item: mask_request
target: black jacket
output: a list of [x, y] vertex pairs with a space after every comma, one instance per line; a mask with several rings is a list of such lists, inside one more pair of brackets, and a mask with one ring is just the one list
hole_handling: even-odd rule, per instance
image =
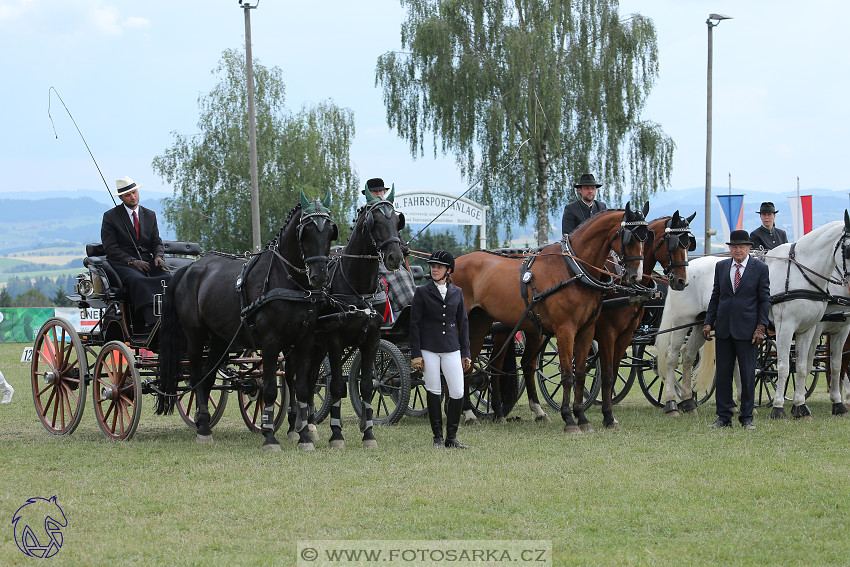
[[461, 288], [448, 283], [446, 296], [444, 300], [433, 280], [426, 284], [418, 287], [414, 294], [411, 311], [410, 334], [411, 358], [420, 358], [422, 349], [437, 353], [445, 353], [460, 350], [463, 358], [471, 358], [467, 315]]
[[770, 287], [768, 266], [760, 260], [750, 257], [741, 278], [738, 291], [734, 293], [730, 275], [733, 260], [729, 258], [716, 263], [713, 289], [704, 323], [713, 327], [718, 337], [722, 339], [751, 340], [758, 324], [768, 325]]
[[579, 199], [565, 206], [562, 221], [562, 234], [568, 234], [574, 231], [581, 223], [602, 211], [608, 210], [606, 204], [600, 201], [595, 200], [591, 207], [587, 207], [580, 198]]
[[775, 227], [772, 234], [763, 226], [760, 226], [750, 233], [751, 240], [753, 241], [753, 248], [757, 248], [762, 247], [766, 250], [771, 250], [780, 245], [788, 242], [786, 232]]
[[[155, 256], [163, 256], [164, 252], [162, 241], [159, 234], [156, 214], [152, 211], [141, 206], [136, 207], [139, 218], [140, 238], [136, 238], [132, 223], [124, 205], [121, 204], [105, 212], [103, 216], [101, 232], [101, 239], [109, 261], [123, 265], [127, 265], [132, 259], [140, 259], [150, 262]], [[136, 246], [141, 253], [141, 257], [137, 251]]]

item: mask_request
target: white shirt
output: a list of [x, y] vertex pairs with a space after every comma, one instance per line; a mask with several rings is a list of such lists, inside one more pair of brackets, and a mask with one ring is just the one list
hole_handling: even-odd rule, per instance
[[[734, 284], [736, 268], [736, 260], [733, 258], [730, 271], [730, 281], [732, 285], [733, 291], [735, 288]], [[744, 273], [749, 259], [749, 255], [747, 255], [741, 263], [740, 273], [742, 278]]]
[[[127, 213], [130, 220], [130, 226], [133, 227], [134, 225], [133, 218], [133, 214], [135, 211], [135, 209], [131, 209], [125, 205], [124, 206], [125, 210]], [[139, 220], [139, 227], [140, 225], [140, 218]], [[138, 217], [138, 213], [136, 213], [137, 215]]]
[[442, 284], [435, 282], [435, 284], [443, 299], [445, 299], [447, 291], [447, 282], [442, 283]]

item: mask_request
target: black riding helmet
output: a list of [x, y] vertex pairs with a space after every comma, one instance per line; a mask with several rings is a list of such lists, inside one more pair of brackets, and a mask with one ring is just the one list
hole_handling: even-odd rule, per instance
[[448, 267], [450, 272], [453, 272], [455, 265], [454, 256], [453, 258], [452, 254], [445, 250], [437, 250], [432, 254], [428, 260], [427, 264], [437, 264], [444, 265]]

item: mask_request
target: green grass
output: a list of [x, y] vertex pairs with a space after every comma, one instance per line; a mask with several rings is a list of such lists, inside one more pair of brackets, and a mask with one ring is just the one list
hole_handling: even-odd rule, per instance
[[563, 434], [561, 417], [547, 407], [552, 423], [534, 424], [524, 399], [513, 413], [522, 421], [460, 428], [460, 439], [472, 447], [466, 451], [432, 450], [426, 420], [405, 418], [396, 426], [377, 428], [378, 450], [364, 450], [347, 399], [345, 427], [348, 448], [340, 452], [327, 449], [328, 422], [318, 425], [322, 438], [313, 454], [300, 453], [279, 433], [284, 452], [269, 455], [260, 450], [262, 438], [244, 428], [233, 396], [223, 419], [215, 428], [213, 446], [200, 446], [178, 416], [154, 416], [149, 396], [136, 437], [125, 443], [108, 442], [99, 431], [89, 399], [83, 420], [74, 435], [59, 438], [46, 433], [32, 410], [28, 365], [18, 362], [24, 344], [0, 345], [0, 366], [17, 390], [12, 404], [0, 406], [0, 488], [0, 565], [34, 564], [16, 548], [9, 518], [28, 497], [56, 495], [69, 520], [63, 549], [51, 560], [53, 565], [295, 565], [298, 540], [351, 539], [411, 540], [480, 539], [552, 540], [554, 565], [846, 565], [850, 455], [846, 449], [850, 420], [833, 418], [822, 383], [810, 401], [814, 421], [770, 421], [763, 409], [756, 417], [757, 431], [706, 429], [714, 419], [712, 399], [695, 418], [667, 419], [644, 399], [638, 385], [615, 410], [622, 431], [603, 431], [598, 407], [587, 412], [597, 432], [580, 436]]

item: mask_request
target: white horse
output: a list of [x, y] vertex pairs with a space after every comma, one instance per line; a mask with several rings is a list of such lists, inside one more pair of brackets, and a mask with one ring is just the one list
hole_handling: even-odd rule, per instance
[[[715, 265], [725, 257], [705, 256], [690, 261], [688, 268], [689, 284], [683, 291], [669, 290], [666, 298], [659, 329], [663, 331], [678, 327], [682, 328], [656, 335], [658, 374], [663, 377], [665, 386], [662, 397], [665, 415], [675, 417], [679, 415], [679, 410], [696, 416], [697, 408], [693, 391], [709, 391], [714, 377], [714, 343], [705, 341], [701, 332], [701, 324], [695, 324], [703, 320], [712, 293]], [[682, 355], [682, 366], [681, 393], [676, 393], [677, 382], [675, 372], [678, 365], [680, 351]], [[693, 364], [702, 346], [705, 345], [696, 378], [692, 374]], [[687, 334], [690, 329], [694, 330], [683, 349]], [[681, 403], [676, 402], [681, 397]]]
[[[788, 299], [771, 304], [770, 317], [776, 328], [778, 382], [770, 418], [784, 418], [784, 392], [790, 369], [789, 357], [792, 338], [796, 337], [797, 361], [797, 376], [807, 376], [811, 368], [818, 326], [827, 307], [826, 294], [822, 293], [830, 281], [849, 291], [847, 260], [850, 254], [846, 241], [850, 236], [850, 217], [845, 210], [845, 220], [827, 224], [801, 237], [797, 243], [781, 245], [764, 255], [770, 271], [771, 295], [776, 296], [787, 291], [797, 292]], [[663, 399], [666, 414], [678, 416], [678, 410], [696, 414], [696, 407], [691, 390], [691, 365], [704, 341], [699, 328], [693, 332], [683, 354], [681, 404], [676, 403], [676, 370], [679, 354], [687, 329], [659, 335], [657, 340], [659, 373], [666, 378]], [[662, 330], [697, 321], [707, 309], [713, 285], [714, 266], [723, 258], [706, 257], [691, 261], [689, 268], [690, 286], [683, 291], [668, 293], [660, 326]], [[811, 413], [805, 403], [805, 380], [797, 380], [791, 413], [796, 417], [810, 417]], [[713, 341], [706, 344], [698, 385], [714, 373]], [[830, 393], [833, 403], [840, 400], [837, 379]]]
[[[811, 413], [805, 402], [805, 378], [811, 370], [821, 320], [828, 306], [826, 288], [830, 282], [850, 293], [847, 262], [850, 251], [846, 242], [850, 235], [850, 216], [846, 210], [844, 221], [836, 221], [823, 226], [801, 237], [796, 244], [784, 244], [772, 250], [764, 256], [770, 270], [770, 292], [774, 302], [771, 306], [770, 315], [776, 330], [777, 358], [777, 387], [770, 416], [774, 419], [788, 418], [784, 410], [784, 393], [790, 369], [789, 358], [792, 338], [798, 355], [796, 372], [798, 377], [793, 397], [791, 414], [796, 418], [811, 419]], [[840, 402], [840, 384], [836, 379], [830, 387], [830, 397], [833, 403]], [[798, 297], [802, 293], [811, 295], [796, 299], [775, 301], [780, 295], [790, 292], [789, 297]]]

